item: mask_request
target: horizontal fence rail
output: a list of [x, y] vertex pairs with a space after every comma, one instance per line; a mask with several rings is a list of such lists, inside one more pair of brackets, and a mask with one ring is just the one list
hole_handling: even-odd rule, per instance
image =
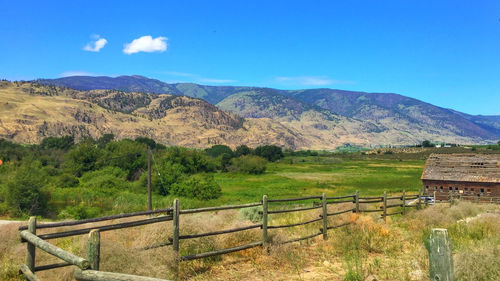
[[119, 229], [144, 225], [149, 224], [166, 221], [171, 221], [173, 217], [169, 216], [162, 216], [154, 218], [141, 220], [137, 221], [127, 222], [109, 225], [73, 230], [39, 235], [40, 238], [45, 239], [52, 239], [72, 236], [86, 234], [92, 230], [96, 229], [102, 232], [107, 231]]
[[[160, 209], [149, 211], [144, 211], [107, 216], [102, 217], [85, 219], [81, 220], [52, 223], [48, 223], [38, 224], [36, 226], [37, 229], [44, 228], [50, 228], [67, 226], [71, 226], [83, 224], [92, 223], [110, 220], [126, 218], [131, 217], [148, 215], [162, 213], [167, 213], [172, 211], [172, 208], [163, 208], [165, 209]], [[27, 230], [29, 226], [20, 226], [18, 230]]]
[[[21, 239], [27, 243], [27, 263], [20, 266], [20, 270], [28, 280], [40, 280], [36, 277], [35, 272], [70, 266], [78, 266], [73, 276], [78, 280], [112, 280], [151, 281], [166, 280], [147, 277], [99, 271], [100, 249], [100, 232], [115, 230], [168, 221], [172, 221], [172, 236], [163, 241], [139, 249], [146, 250], [167, 246], [171, 246], [178, 257], [176, 261], [178, 267], [178, 261], [188, 261], [232, 253], [258, 247], [267, 249], [270, 242], [267, 230], [272, 230], [296, 227], [322, 222], [313, 234], [280, 242], [273, 242], [279, 244], [285, 244], [303, 241], [322, 235], [324, 240], [328, 239], [327, 231], [347, 226], [352, 222], [341, 222], [330, 226], [327, 218], [352, 212], [359, 213], [382, 212], [381, 218], [406, 213], [406, 208], [411, 207], [420, 209], [424, 202], [420, 195], [409, 195], [404, 192], [401, 196], [388, 196], [384, 191], [384, 196], [368, 196], [360, 197], [358, 192], [352, 195], [328, 197], [324, 194], [320, 196], [310, 196], [294, 198], [268, 199], [266, 195], [260, 202], [243, 204], [189, 209], [180, 209], [179, 200], [175, 199], [172, 207], [148, 211], [121, 214], [83, 220], [36, 224], [36, 219], [30, 219], [28, 226], [19, 227]], [[216, 215], [218, 211], [250, 208], [261, 207], [257, 212], [262, 215], [262, 222], [250, 225], [215, 231], [190, 234], [180, 234], [180, 221], [183, 215], [212, 212]], [[192, 239], [227, 234], [259, 228], [262, 232], [262, 240], [232, 247], [199, 253], [180, 255], [180, 240]], [[65, 251], [44, 240], [80, 235], [89, 233], [88, 254], [87, 260]], [[159, 216], [125, 222], [36, 235], [36, 229], [65, 227], [133, 217], [160, 214]], [[273, 225], [269, 223], [269, 216], [308, 211], [315, 211], [318, 217], [293, 223]], [[35, 266], [35, 251], [36, 247], [60, 259], [65, 262]], [[327, 210], [330, 204], [352, 203], [349, 208], [341, 210]], [[288, 208], [280, 209], [284, 204], [277, 204], [274, 209], [269, 210], [269, 205], [275, 203], [290, 203]], [[400, 203], [394, 203], [388, 204], [388, 200], [400, 200]], [[388, 214], [387, 209], [400, 208]], [[408, 200], [416, 199], [409, 204]]]

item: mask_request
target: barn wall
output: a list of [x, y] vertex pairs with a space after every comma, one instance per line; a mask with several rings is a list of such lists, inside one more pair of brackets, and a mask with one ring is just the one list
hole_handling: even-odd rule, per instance
[[448, 181], [430, 180], [422, 180], [423, 184], [422, 190], [423, 194], [432, 195], [436, 190], [436, 200], [443, 200], [448, 199], [450, 189], [454, 195], [472, 196], [487, 197], [500, 197], [500, 184], [498, 183], [465, 182]]

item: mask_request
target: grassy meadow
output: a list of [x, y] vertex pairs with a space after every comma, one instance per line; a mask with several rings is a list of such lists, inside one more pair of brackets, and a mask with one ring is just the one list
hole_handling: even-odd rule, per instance
[[314, 195], [319, 195], [324, 192], [329, 196], [353, 194], [357, 189], [363, 195], [381, 195], [384, 191], [397, 193], [403, 190], [417, 192], [421, 186], [420, 178], [425, 161], [420, 160], [372, 159], [367, 157], [363, 159], [355, 159], [344, 157], [326, 156], [328, 157], [310, 156], [308, 157], [287, 157], [276, 163], [269, 163], [266, 172], [261, 175], [256, 175], [225, 173], [220, 173], [215, 175], [216, 180], [222, 188], [222, 196], [212, 204], [227, 204], [241, 202], [259, 201], [264, 193], [270, 198], [284, 198]]

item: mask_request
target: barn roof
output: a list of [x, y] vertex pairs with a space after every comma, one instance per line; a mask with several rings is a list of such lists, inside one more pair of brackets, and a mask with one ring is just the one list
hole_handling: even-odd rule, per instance
[[424, 169], [421, 179], [424, 180], [462, 181], [467, 182], [477, 182], [500, 183], [500, 154], [431, 154], [427, 160]]

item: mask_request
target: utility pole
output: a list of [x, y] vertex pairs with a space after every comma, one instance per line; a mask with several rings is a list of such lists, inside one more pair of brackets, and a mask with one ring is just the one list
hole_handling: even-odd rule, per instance
[[151, 160], [152, 152], [150, 147], [148, 147], [148, 182], [147, 180], [148, 188], [148, 210], [151, 211], [152, 209], [152, 200], [151, 181]]

